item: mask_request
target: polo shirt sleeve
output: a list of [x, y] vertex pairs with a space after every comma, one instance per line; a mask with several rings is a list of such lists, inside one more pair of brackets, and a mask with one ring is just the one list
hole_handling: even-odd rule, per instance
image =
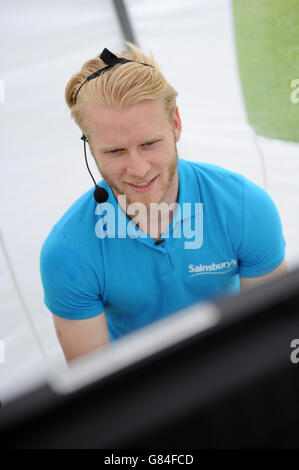
[[101, 299], [99, 281], [92, 264], [74, 249], [62, 233], [57, 236], [49, 236], [43, 244], [40, 257], [40, 268], [41, 276], [44, 292], [44, 301], [49, 310], [56, 315], [68, 319], [85, 319], [97, 316], [104, 311], [103, 303]]
[[283, 262], [285, 255], [285, 247], [286, 243], [283, 234], [282, 226], [279, 214], [275, 204], [269, 194], [263, 189], [243, 176], [243, 205], [242, 236], [238, 255], [239, 261], [239, 276], [250, 278], [266, 275], [278, 267]]

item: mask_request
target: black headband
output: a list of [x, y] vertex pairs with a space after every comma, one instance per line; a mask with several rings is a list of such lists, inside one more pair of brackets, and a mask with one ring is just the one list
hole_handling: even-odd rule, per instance
[[103, 72], [113, 67], [118, 64], [122, 64], [130, 62], [134, 62], [139, 63], [143, 65], [153, 67], [152, 65], [123, 58], [120, 58], [116, 56], [106, 48], [104, 48], [102, 52], [98, 57], [102, 59], [105, 64], [107, 64], [106, 67], [102, 68], [88, 76], [86, 79], [80, 86], [77, 90], [75, 94], [75, 96], [73, 100], [73, 104], [77, 104], [76, 103], [77, 96], [79, 91], [86, 82], [91, 80], [92, 79], [97, 77]]

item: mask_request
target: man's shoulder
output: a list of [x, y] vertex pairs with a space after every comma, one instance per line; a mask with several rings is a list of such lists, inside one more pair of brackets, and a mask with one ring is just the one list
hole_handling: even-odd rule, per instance
[[53, 250], [54, 247], [63, 246], [76, 250], [81, 248], [82, 242], [84, 239], [84, 246], [87, 246], [89, 241], [94, 238], [95, 215], [96, 203], [93, 196], [94, 188], [92, 188], [76, 199], [58, 220], [52, 228], [43, 245], [43, 249], [47, 248]]
[[252, 202], [254, 199], [258, 203], [265, 203], [273, 201], [267, 190], [241, 173], [236, 172], [220, 166], [208, 163], [194, 162], [184, 161], [193, 171], [198, 177], [199, 182], [206, 186], [209, 186], [217, 192], [227, 193], [228, 197], [236, 196], [237, 197], [242, 196], [248, 201]]
[[241, 174], [219, 166], [214, 164], [190, 161], [184, 160], [180, 160], [180, 168], [181, 174], [187, 185], [192, 185], [195, 192], [198, 187], [200, 197], [206, 199], [212, 197], [216, 197], [224, 203], [227, 200], [230, 205], [232, 200], [239, 199], [242, 195], [244, 188], [244, 184], [246, 181], [246, 177]]
[[205, 176], [211, 179], [229, 179], [227, 178], [233, 179], [237, 181], [243, 181], [245, 177], [241, 174], [223, 167], [214, 164], [202, 162], [188, 161], [189, 160], [180, 159], [180, 165], [183, 171], [192, 171], [196, 174], [204, 177]]

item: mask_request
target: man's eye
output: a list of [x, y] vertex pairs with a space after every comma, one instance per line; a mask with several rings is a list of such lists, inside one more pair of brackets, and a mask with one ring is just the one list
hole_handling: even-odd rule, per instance
[[146, 142], [145, 144], [142, 145], [146, 146], [150, 146], [158, 142], [159, 141], [154, 141], [150, 142]]
[[[157, 143], [159, 141], [150, 141], [152, 142], [147, 142], [143, 144], [142, 143], [142, 147], [147, 147], [152, 146], [152, 145]], [[114, 149], [108, 152], [108, 153], [112, 154], [116, 154], [121, 152], [125, 149]]]

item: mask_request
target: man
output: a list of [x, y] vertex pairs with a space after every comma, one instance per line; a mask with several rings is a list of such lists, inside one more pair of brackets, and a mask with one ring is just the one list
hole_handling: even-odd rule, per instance
[[[213, 165], [188, 162], [178, 157], [176, 145], [181, 135], [181, 119], [176, 103], [177, 92], [166, 80], [152, 57], [148, 57], [130, 43], [130, 50], [122, 53], [121, 60], [105, 49], [100, 57], [85, 63], [80, 72], [73, 76], [66, 87], [66, 100], [72, 115], [88, 141], [91, 152], [104, 179], [99, 185], [106, 190], [107, 202], [95, 202], [92, 189], [78, 199], [54, 227], [43, 246], [41, 254], [41, 273], [45, 294], [45, 303], [52, 313], [58, 337], [67, 360], [74, 358], [198, 301], [237, 292], [286, 271], [284, 258], [285, 242], [278, 212], [270, 196], [262, 189], [241, 175]], [[168, 210], [160, 211], [161, 205]]]

